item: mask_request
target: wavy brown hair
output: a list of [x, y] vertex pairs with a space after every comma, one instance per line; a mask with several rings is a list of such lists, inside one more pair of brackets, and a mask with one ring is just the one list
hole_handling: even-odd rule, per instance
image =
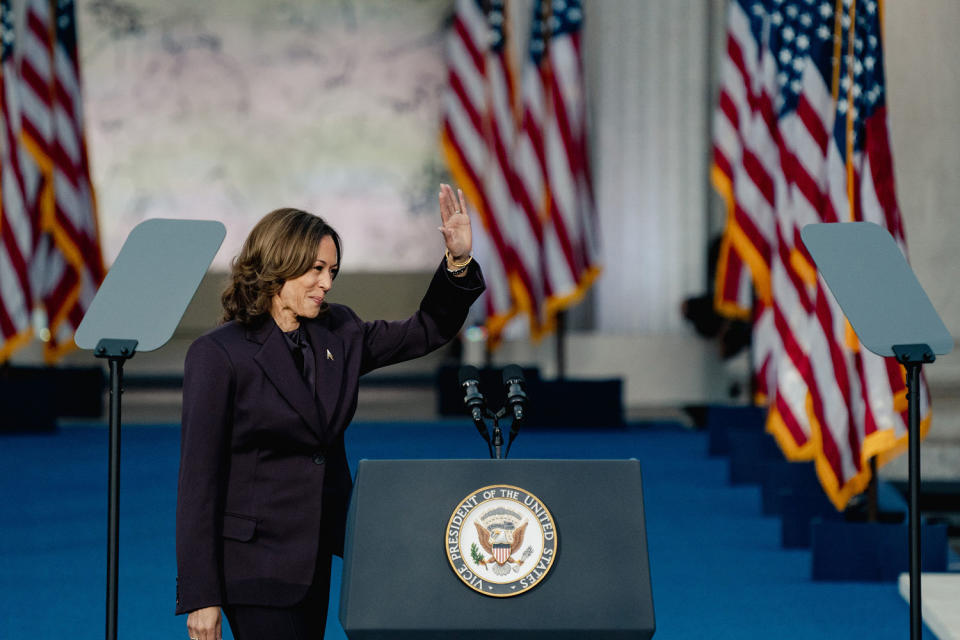
[[221, 323], [235, 320], [244, 325], [252, 325], [263, 321], [270, 312], [273, 298], [280, 290], [286, 281], [301, 276], [314, 266], [320, 241], [328, 235], [335, 242], [338, 264], [341, 256], [341, 241], [336, 231], [321, 218], [308, 212], [292, 208], [282, 208], [271, 212], [262, 218], [249, 233], [238, 256], [233, 259], [230, 282], [221, 296], [222, 312]]

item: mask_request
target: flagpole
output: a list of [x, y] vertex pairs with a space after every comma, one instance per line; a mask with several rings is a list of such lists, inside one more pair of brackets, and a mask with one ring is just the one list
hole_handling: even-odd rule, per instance
[[[849, 218], [851, 222], [857, 221], [855, 186], [855, 173], [853, 164], [854, 146], [854, 97], [853, 93], [854, 85], [854, 69], [852, 64], [848, 64], [848, 76], [850, 80], [847, 92], [847, 99], [850, 106], [846, 114], [846, 134], [845, 138], [846, 150], [846, 170], [847, 192], [849, 208]], [[878, 517], [878, 501], [876, 473], [877, 469], [876, 457], [872, 456], [869, 462], [871, 475], [868, 487], [868, 522], [876, 522]], [[854, 54], [856, 0], [852, 0], [850, 8], [850, 23], [848, 35], [848, 55], [851, 59]], [[847, 326], [848, 332], [852, 330], [848, 322]]]
[[557, 380], [565, 380], [566, 374], [565, 340], [567, 323], [566, 322], [566, 310], [560, 310], [556, 316], [556, 322], [557, 324], [555, 340], [557, 371]]

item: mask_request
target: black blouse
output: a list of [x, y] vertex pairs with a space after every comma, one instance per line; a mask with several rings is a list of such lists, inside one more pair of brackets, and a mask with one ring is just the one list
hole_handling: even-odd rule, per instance
[[289, 332], [282, 332], [289, 346], [295, 363], [309, 389], [315, 390], [316, 386], [315, 355], [306, 333], [303, 329], [302, 323], [297, 329]]

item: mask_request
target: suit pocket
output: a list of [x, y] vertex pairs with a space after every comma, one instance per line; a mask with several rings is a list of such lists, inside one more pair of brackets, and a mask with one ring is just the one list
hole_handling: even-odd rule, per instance
[[254, 537], [257, 523], [256, 519], [251, 517], [228, 513], [225, 513], [223, 517], [223, 537], [243, 542], [249, 541]]

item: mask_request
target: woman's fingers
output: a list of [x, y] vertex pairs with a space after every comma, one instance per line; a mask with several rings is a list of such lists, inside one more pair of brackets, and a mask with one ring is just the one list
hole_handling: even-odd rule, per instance
[[441, 184], [440, 194], [439, 197], [442, 221], [445, 226], [456, 209], [456, 203], [452, 188], [446, 184]]
[[448, 237], [451, 230], [451, 220], [458, 210], [456, 198], [451, 187], [446, 184], [441, 184], [441, 188], [439, 197], [442, 222], [440, 229], [446, 239]]
[[197, 610], [188, 614], [187, 625], [188, 637], [195, 640], [221, 640], [222, 636], [221, 619], [221, 613], [219, 607], [208, 607], [206, 608]]

